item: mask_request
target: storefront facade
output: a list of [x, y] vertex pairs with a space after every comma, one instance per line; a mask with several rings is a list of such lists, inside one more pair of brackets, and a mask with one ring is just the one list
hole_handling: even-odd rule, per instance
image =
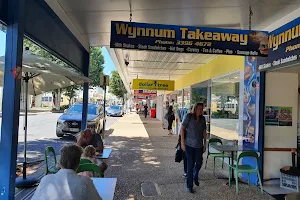
[[265, 91], [263, 95], [260, 99], [261, 104], [264, 104], [264, 111], [258, 114], [264, 118], [259, 125], [262, 131], [258, 133], [262, 135], [260, 143], [263, 143], [263, 169], [264, 179], [280, 178], [280, 168], [292, 165], [291, 149], [299, 147], [298, 139], [299, 142], [299, 131], [297, 127], [299, 126], [299, 89], [300, 61], [299, 56], [300, 50], [299, 46], [300, 40], [300, 25], [300, 17], [271, 32], [269, 40], [269, 58], [257, 58], [257, 67], [260, 75], [265, 75], [265, 85], [260, 85], [265, 87]]

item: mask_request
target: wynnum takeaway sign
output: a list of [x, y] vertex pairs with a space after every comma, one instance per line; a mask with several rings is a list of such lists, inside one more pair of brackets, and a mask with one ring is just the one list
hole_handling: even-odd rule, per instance
[[251, 56], [261, 56], [265, 57], [268, 56], [268, 32], [243, 30], [214, 28], [184, 26], [168, 25], [141, 23], [115, 21], [111, 21], [111, 37], [110, 48], [119, 48], [158, 51], [176, 52], [183, 53], [194, 53], [217, 54]]
[[161, 90], [170, 91], [174, 91], [174, 81], [166, 80], [156, 80], [138, 79], [133, 79], [133, 82], [132, 89], [137, 90]]
[[268, 45], [269, 49], [269, 56], [266, 58], [257, 58], [257, 69], [260, 71], [270, 70], [285, 66], [292, 65], [299, 62], [300, 48], [300, 17], [294, 20], [275, 30], [270, 33]]

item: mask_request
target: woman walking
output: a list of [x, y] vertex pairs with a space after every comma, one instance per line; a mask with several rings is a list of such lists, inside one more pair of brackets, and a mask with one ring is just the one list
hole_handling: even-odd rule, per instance
[[175, 119], [175, 115], [173, 110], [173, 106], [169, 106], [168, 113], [167, 111], [166, 118], [168, 122], [168, 135], [172, 135], [172, 126], [173, 122]]
[[[184, 172], [183, 177], [186, 178], [187, 178], [187, 159], [186, 154], [187, 153], [183, 152], [183, 158], [182, 156], [183, 160], [184, 168]], [[185, 119], [185, 118], [193, 113], [193, 106], [191, 106], [189, 112], [190, 113], [187, 113], [184, 117], [183, 122]], [[181, 147], [181, 136], [182, 132], [180, 131], [179, 136], [178, 143]], [[186, 126], [188, 126], [187, 124]], [[181, 148], [182, 150], [182, 147]]]
[[186, 153], [187, 161], [187, 188], [188, 192], [192, 193], [194, 192], [193, 187], [193, 181], [197, 187], [199, 184], [198, 177], [202, 164], [203, 158], [203, 154], [206, 150], [206, 121], [203, 115], [203, 103], [198, 103], [193, 107], [193, 112], [187, 115], [184, 120], [181, 127], [181, 146], [182, 150]]

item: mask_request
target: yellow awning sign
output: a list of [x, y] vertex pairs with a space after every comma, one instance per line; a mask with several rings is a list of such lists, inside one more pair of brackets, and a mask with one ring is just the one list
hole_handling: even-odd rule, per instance
[[174, 84], [176, 82], [169, 80], [156, 80], [138, 79], [133, 79], [133, 88], [131, 89], [140, 90], [159, 90], [170, 91], [174, 91]]

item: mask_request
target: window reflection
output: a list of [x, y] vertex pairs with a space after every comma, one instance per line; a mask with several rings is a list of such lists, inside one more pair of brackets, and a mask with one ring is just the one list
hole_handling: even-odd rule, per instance
[[232, 74], [225, 76], [212, 80], [212, 86], [211, 90], [212, 96], [211, 109], [212, 113], [211, 120], [211, 134], [224, 139], [229, 140], [238, 140], [238, 129], [239, 107], [239, 77], [240, 71]]

